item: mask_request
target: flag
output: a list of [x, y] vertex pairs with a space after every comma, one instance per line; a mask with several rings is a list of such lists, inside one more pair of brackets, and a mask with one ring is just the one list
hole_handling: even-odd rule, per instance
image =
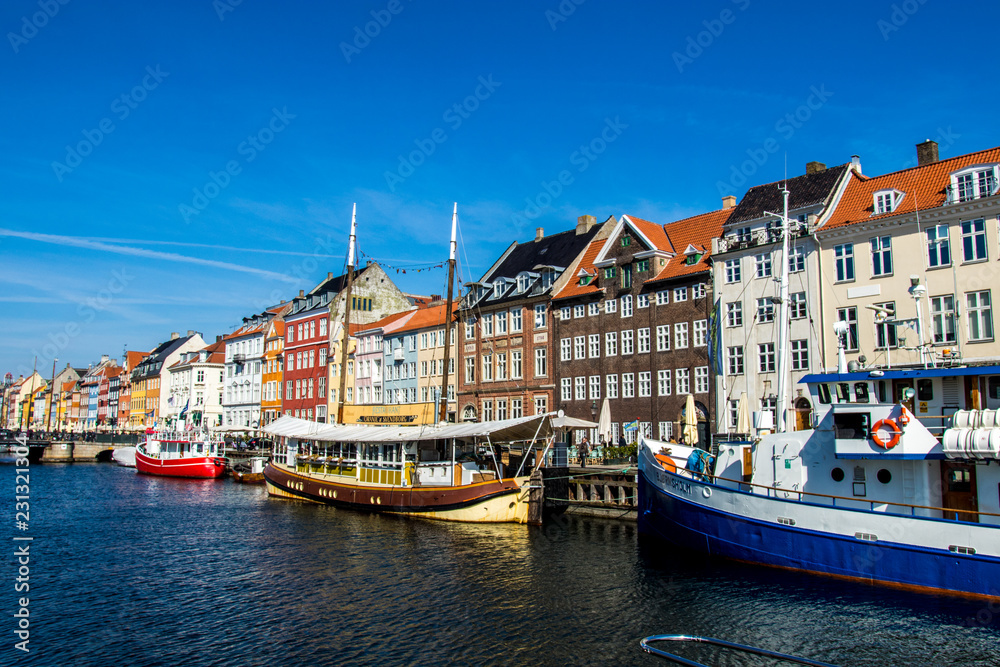
[[709, 360], [713, 373], [717, 375], [722, 375], [723, 371], [722, 349], [721, 333], [722, 335], [721, 314], [722, 306], [720, 297], [714, 304], [709, 317], [708, 330], [708, 352]]
[[624, 424], [623, 428], [624, 432], [637, 431], [639, 427], [639, 423], [638, 420], [634, 420], [634, 421]]
[[181, 411], [179, 417], [180, 419], [184, 419], [188, 410], [190, 400], [189, 398], [184, 407]]

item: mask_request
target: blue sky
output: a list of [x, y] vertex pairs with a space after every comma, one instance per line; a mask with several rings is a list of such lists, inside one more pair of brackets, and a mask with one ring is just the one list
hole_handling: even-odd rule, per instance
[[148, 3], [10, 0], [0, 11], [0, 67], [5, 85], [0, 171], [0, 371], [29, 372], [34, 358], [45, 376], [55, 356], [78, 367], [127, 349], [149, 350], [175, 331], [199, 330], [211, 341], [251, 314], [343, 269], [352, 202], [358, 202], [359, 249], [384, 263], [404, 292], [443, 293], [445, 270], [414, 271], [446, 260], [451, 204], [459, 202], [462, 280], [476, 280], [510, 242], [570, 228], [578, 215], [635, 215], [662, 223], [720, 207], [722, 194], [742, 195], [749, 186], [801, 172], [811, 159], [839, 165], [859, 153], [866, 174], [891, 172], [915, 163], [915, 143], [937, 138], [943, 158], [995, 146], [998, 93], [992, 82], [994, 32], [1000, 10], [992, 3], [888, 2], [782, 3], [742, 0], [690, 3], [582, 1], [480, 3], [409, 0], [334, 3], [209, 0]]

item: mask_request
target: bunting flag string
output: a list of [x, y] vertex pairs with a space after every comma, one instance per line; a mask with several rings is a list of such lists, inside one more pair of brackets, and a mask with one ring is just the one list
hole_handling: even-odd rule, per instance
[[396, 273], [405, 275], [408, 271], [412, 273], [419, 273], [444, 268], [447, 263], [441, 262], [434, 264], [424, 265], [413, 267], [413, 266], [404, 268], [395, 266], [378, 259], [366, 253], [362, 249], [357, 249], [358, 256], [377, 263], [385, 269], [394, 269]]

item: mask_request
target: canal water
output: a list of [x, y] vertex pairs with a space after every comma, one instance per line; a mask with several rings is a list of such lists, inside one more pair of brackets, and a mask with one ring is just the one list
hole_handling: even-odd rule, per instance
[[[30, 654], [14, 650], [16, 559], [8, 555], [0, 627], [0, 664], [69, 665], [667, 665], [638, 646], [643, 636], [662, 633], [707, 635], [844, 665], [995, 665], [1000, 663], [1000, 603], [919, 595], [674, 553], [667, 545], [638, 538], [634, 524], [575, 517], [559, 518], [542, 527], [449, 524], [372, 515], [268, 498], [263, 487], [216, 481], [158, 479], [104, 463], [32, 466], [29, 531], [14, 531], [14, 467], [0, 466], [3, 512], [10, 554], [13, 534], [33, 536], [30, 565]], [[719, 665], [775, 664], [742, 656], [687, 649], [685, 654]]]

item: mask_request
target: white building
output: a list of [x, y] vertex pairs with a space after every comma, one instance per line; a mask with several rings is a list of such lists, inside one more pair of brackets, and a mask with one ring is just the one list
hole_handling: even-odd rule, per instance
[[222, 424], [222, 401], [225, 371], [225, 342], [221, 340], [200, 350], [184, 353], [180, 359], [168, 369], [170, 377], [166, 405], [163, 414], [175, 424], [183, 420], [188, 425], [214, 427]]
[[[812, 409], [808, 396], [797, 383], [803, 376], [821, 368], [819, 319], [820, 269], [814, 232], [825, 223], [843, 193], [852, 170], [860, 171], [860, 161], [855, 158], [852, 162], [827, 169], [823, 163], [809, 162], [806, 174], [783, 181], [751, 187], [729, 217], [721, 237], [712, 241], [714, 300], [719, 306], [721, 373], [717, 375], [717, 431], [735, 432], [739, 399], [746, 392], [749, 412], [771, 412], [772, 423], [777, 425], [778, 357], [779, 282], [783, 261], [789, 264], [789, 327], [787, 416], [789, 431], [808, 427]], [[788, 216], [792, 221], [787, 259], [782, 254], [783, 187], [789, 191]]]

